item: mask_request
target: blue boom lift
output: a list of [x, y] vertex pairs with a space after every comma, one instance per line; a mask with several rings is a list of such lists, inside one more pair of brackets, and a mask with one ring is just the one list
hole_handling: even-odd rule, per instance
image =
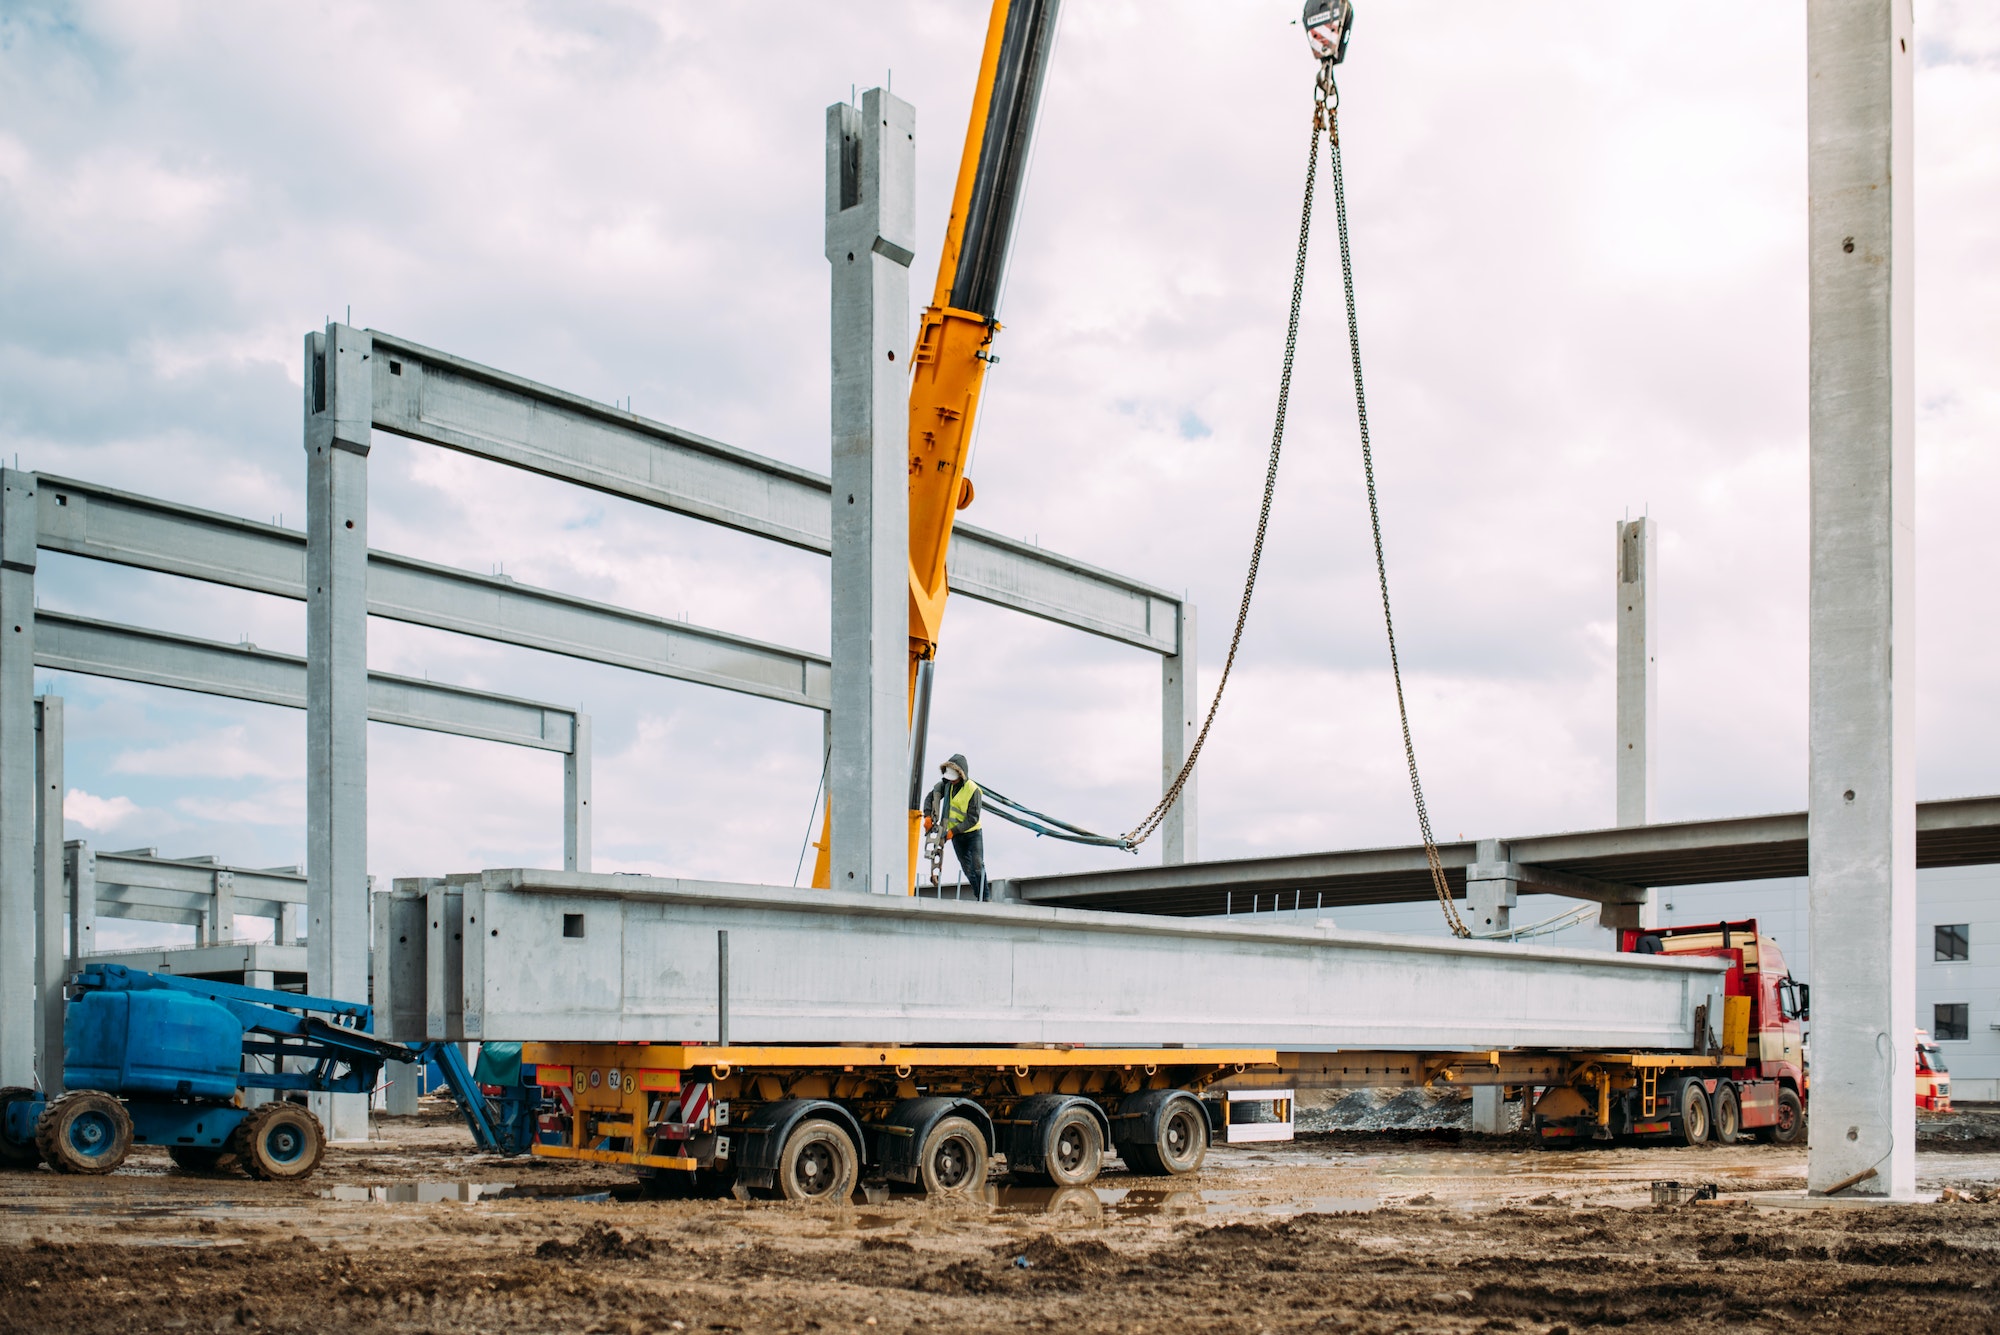
[[30, 1168], [43, 1161], [59, 1172], [100, 1175], [118, 1168], [134, 1143], [164, 1145], [177, 1166], [198, 1171], [238, 1166], [260, 1180], [299, 1180], [311, 1174], [324, 1154], [325, 1136], [319, 1120], [301, 1103], [280, 1100], [249, 1108], [242, 1090], [367, 1094], [374, 1088], [385, 1062], [438, 1063], [480, 1149], [501, 1154], [525, 1153], [534, 1138], [540, 1092], [531, 1079], [490, 1096], [483, 1092], [457, 1046], [447, 1043], [402, 1044], [374, 1037], [372, 1009], [365, 1005], [95, 963], [73, 977], [65, 1012], [64, 1094], [51, 1101], [34, 1089], [0, 1088], [0, 1165]]

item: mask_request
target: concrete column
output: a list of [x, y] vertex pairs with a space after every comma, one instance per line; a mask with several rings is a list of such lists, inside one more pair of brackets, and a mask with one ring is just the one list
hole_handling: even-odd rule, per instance
[[[315, 994], [359, 1002], [367, 997], [368, 912], [366, 858], [367, 623], [366, 596], [367, 496], [366, 467], [372, 416], [372, 340], [369, 334], [335, 323], [305, 340], [304, 437], [308, 468], [307, 933], [308, 987]], [[311, 1101], [335, 1141], [367, 1138], [366, 1096], [313, 1096]]]
[[572, 748], [564, 758], [564, 870], [588, 872], [591, 866], [591, 787], [592, 777], [591, 728], [589, 715], [579, 713], [574, 716]]
[[274, 944], [298, 945], [304, 944], [305, 938], [304, 921], [308, 906], [295, 904], [282, 905], [279, 920], [279, 935]]
[[68, 973], [64, 920], [65, 901], [63, 821], [64, 749], [63, 702], [60, 696], [47, 695], [36, 698], [36, 844], [36, 1006], [40, 1087], [51, 1098], [63, 1091], [64, 1031], [64, 987]]
[[1653, 745], [1657, 703], [1655, 613], [1651, 592], [1656, 552], [1656, 527], [1647, 517], [1617, 524], [1617, 684], [1616, 775], [1617, 825], [1624, 826], [1651, 824], [1655, 818], [1655, 750]]
[[832, 751], [827, 790], [832, 822], [831, 885], [836, 889], [902, 894], [910, 889], [907, 812], [909, 563], [908, 506], [908, 354], [911, 341], [908, 268], [914, 244], [914, 109], [880, 89], [870, 89], [859, 106], [829, 106], [826, 125], [826, 254], [832, 269]]
[[37, 555], [36, 475], [13, 469], [0, 469], [0, 1086], [28, 1086], [34, 1084], [36, 1037], [36, 761], [34, 693], [34, 586]]
[[1809, 928], [1812, 962], [1812, 1077], [1808, 1189], [1818, 1191], [1871, 1169], [1876, 1174], [1843, 1194], [1914, 1196], [1913, 1032], [1915, 1028], [1914, 431], [1911, 83], [1914, 40], [1910, 0], [1814, 0], [1807, 6], [1810, 350], [1810, 626]]
[[[1179, 773], [1198, 730], [1201, 716], [1196, 667], [1196, 614], [1192, 605], [1181, 605], [1178, 630], [1179, 653], [1162, 658], [1163, 793]], [[1197, 861], [1197, 775], [1191, 772], [1180, 797], [1161, 822], [1162, 864], [1171, 865]]]
[[86, 841], [71, 841], [66, 845], [65, 854], [69, 920], [68, 953], [72, 962], [79, 961], [95, 953], [94, 933], [96, 900], [95, 863], [94, 853]]
[[211, 906], [206, 918], [208, 937], [204, 944], [215, 945], [234, 939], [235, 900], [234, 895], [234, 874], [230, 871], [218, 869], [212, 873]]
[[[267, 970], [246, 970], [243, 975], [243, 984], [248, 987], [269, 990], [275, 988], [275, 979], [273, 973]], [[254, 1108], [274, 1099], [277, 1092], [268, 1088], [246, 1087], [243, 1092], [245, 1105]], [[244, 1059], [246, 1064], [244, 1070], [270, 1072], [275, 1071], [276, 1059], [266, 1056], [249, 1056]]]
[[1463, 918], [1475, 936], [1486, 936], [1511, 930], [1512, 911], [1518, 899], [1519, 882], [1505, 875], [1510, 855], [1506, 844], [1496, 840], [1481, 840], [1477, 843], [1475, 863], [1467, 869], [1466, 896]]

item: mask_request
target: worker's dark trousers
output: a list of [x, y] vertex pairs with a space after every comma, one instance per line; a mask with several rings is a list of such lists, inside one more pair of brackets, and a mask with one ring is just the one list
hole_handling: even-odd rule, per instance
[[980, 901], [988, 900], [988, 887], [983, 854], [983, 830], [957, 833], [951, 837], [951, 843], [963, 875], [966, 889], [973, 892]]

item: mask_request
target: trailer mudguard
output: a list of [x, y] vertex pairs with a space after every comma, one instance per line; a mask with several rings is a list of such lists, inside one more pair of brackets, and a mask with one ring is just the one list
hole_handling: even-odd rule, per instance
[[883, 1124], [872, 1128], [875, 1159], [888, 1179], [908, 1184], [919, 1183], [921, 1176], [920, 1160], [923, 1147], [937, 1123], [949, 1116], [961, 1116], [972, 1122], [984, 1136], [989, 1153], [996, 1148], [994, 1123], [986, 1110], [972, 1100], [944, 1095], [902, 1100], [894, 1107]]
[[794, 1127], [811, 1117], [823, 1117], [841, 1127], [853, 1142], [859, 1165], [869, 1165], [868, 1141], [857, 1118], [839, 1103], [818, 1099], [789, 1099], [763, 1105], [729, 1133], [733, 1148], [729, 1160], [734, 1166], [737, 1184], [754, 1190], [774, 1187], [779, 1156]]

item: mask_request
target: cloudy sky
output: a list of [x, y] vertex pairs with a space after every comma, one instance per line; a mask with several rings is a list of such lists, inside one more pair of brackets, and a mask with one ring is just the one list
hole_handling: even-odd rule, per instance
[[[983, 5], [909, 2], [795, 7], [591, 3], [263, 4], [0, 3], [0, 428], [7, 462], [299, 527], [304, 483], [298, 410], [302, 335], [332, 317], [394, 333], [791, 462], [827, 468], [827, 276], [821, 248], [823, 107], [883, 81], [917, 108], [919, 246], [912, 293], [928, 295], [984, 28]], [[1806, 273], [1803, 3], [1630, 5], [1379, 0], [1364, 7], [1342, 81], [1350, 208], [1392, 579], [1418, 744], [1440, 835], [1505, 835], [1611, 823], [1613, 521], [1648, 511], [1662, 523], [1659, 815], [1671, 819], [1801, 807], [1806, 767]], [[1201, 607], [1204, 697], [1218, 670], [1253, 528], [1281, 343], [1314, 72], [1289, 4], [1069, 0], [1004, 305], [1003, 365], [988, 381], [969, 520], [1180, 590]], [[1209, 857], [1405, 842], [1413, 837], [1371, 564], [1329, 215], [1314, 246], [1288, 449], [1258, 603], [1201, 778], [1201, 850]], [[1973, 0], [1918, 3], [1919, 795], [2000, 791], [1991, 526], [2000, 420], [2000, 15]], [[820, 771], [816, 713], [379, 621], [371, 666], [584, 707], [596, 720], [597, 868], [789, 883]], [[370, 461], [373, 545], [809, 649], [828, 644], [825, 560], [381, 434]], [[1125, 829], [1159, 786], [1157, 659], [965, 600], [948, 615], [933, 741], [1017, 798], [1096, 828]], [[257, 866], [303, 859], [303, 716], [285, 710], [45, 673], [68, 704], [69, 836]], [[559, 757], [372, 725], [370, 865], [380, 878], [561, 861]], [[302, 653], [303, 605], [45, 554], [37, 588], [44, 607]], [[1124, 855], [1056, 846], [1001, 828], [988, 845], [996, 873], [1118, 864]]]

